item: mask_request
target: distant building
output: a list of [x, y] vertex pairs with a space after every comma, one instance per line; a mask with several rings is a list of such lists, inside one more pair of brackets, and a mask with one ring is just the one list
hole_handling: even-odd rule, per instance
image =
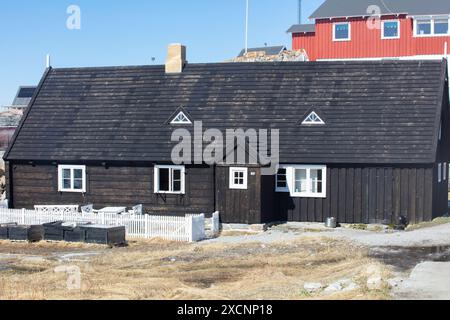
[[265, 62], [288, 61], [308, 61], [308, 58], [304, 50], [287, 50], [285, 46], [270, 46], [272, 47], [249, 48], [247, 50], [243, 49], [236, 58], [230, 60], [229, 62]]
[[292, 44], [293, 50], [305, 49], [311, 61], [324, 60], [346, 60], [361, 59], [365, 60], [384, 59], [433, 59], [440, 60], [448, 54], [450, 42], [450, 0], [430, 0], [426, 1], [412, 0], [326, 0], [309, 18], [315, 23], [293, 25], [288, 31], [292, 36]]
[[31, 86], [21, 86], [18, 90], [12, 104], [3, 108], [0, 112], [0, 154], [2, 154], [6, 149], [18, 125], [25, 110], [30, 102], [35, 91], [37, 87]]
[[239, 57], [244, 57], [246, 54], [258, 53], [262, 52], [267, 56], [275, 56], [280, 54], [287, 48], [284, 46], [273, 46], [269, 47], [251, 48], [247, 48], [247, 53], [245, 49], [242, 49], [242, 50], [238, 56]]

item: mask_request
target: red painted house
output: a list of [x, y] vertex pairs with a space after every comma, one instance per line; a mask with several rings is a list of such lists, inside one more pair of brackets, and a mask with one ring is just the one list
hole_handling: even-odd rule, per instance
[[450, 0], [327, 0], [309, 17], [316, 23], [294, 25], [288, 31], [292, 36], [294, 50], [305, 49], [310, 60], [376, 59], [383, 58], [418, 59], [440, 59], [447, 56], [450, 43]]

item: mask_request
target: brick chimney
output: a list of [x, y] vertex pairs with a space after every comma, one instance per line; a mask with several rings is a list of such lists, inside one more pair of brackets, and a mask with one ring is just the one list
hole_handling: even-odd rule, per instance
[[171, 74], [182, 73], [183, 69], [187, 62], [186, 59], [186, 47], [181, 44], [170, 44], [168, 48], [168, 53], [165, 66], [165, 70], [167, 74]]

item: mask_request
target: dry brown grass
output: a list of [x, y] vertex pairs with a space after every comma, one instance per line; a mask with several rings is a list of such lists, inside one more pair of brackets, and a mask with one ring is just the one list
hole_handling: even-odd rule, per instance
[[[387, 299], [387, 290], [370, 291], [366, 287], [367, 277], [366, 270], [369, 265], [378, 265], [384, 273], [390, 272], [387, 268], [368, 258], [365, 250], [337, 241], [318, 238], [316, 239], [305, 238], [294, 242], [269, 245], [253, 244], [232, 245], [214, 244], [205, 245], [172, 243], [157, 240], [132, 242], [129, 247], [109, 249], [97, 246], [73, 245], [51, 243], [33, 244], [24, 244], [0, 242], [0, 254], [11, 253], [42, 256], [44, 260], [22, 261], [22, 256], [0, 260], [0, 266], [7, 264], [10, 268], [0, 272], [0, 299], [244, 299]], [[55, 257], [55, 252], [92, 252], [98, 251], [102, 255], [90, 257], [88, 262], [65, 263], [69, 265], [77, 265], [82, 271], [82, 290], [68, 290], [66, 286], [67, 275], [60, 273], [55, 273], [53, 269], [61, 264]], [[361, 289], [335, 295], [327, 295], [321, 293], [311, 296], [303, 291], [304, 282], [318, 282], [328, 284], [341, 279], [352, 279], [360, 285]]]
[[450, 223], [450, 217], [441, 217], [434, 219], [435, 220], [429, 222], [425, 222], [408, 226], [407, 231], [412, 231], [427, 228], [433, 227], [441, 225]]

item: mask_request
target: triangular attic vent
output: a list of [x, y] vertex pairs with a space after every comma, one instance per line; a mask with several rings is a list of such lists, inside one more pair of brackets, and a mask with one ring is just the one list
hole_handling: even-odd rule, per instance
[[325, 123], [319, 116], [316, 112], [312, 111], [305, 119], [302, 123], [302, 125], [324, 125]]
[[183, 111], [180, 111], [174, 118], [171, 122], [171, 124], [192, 124], [191, 120], [187, 117]]

